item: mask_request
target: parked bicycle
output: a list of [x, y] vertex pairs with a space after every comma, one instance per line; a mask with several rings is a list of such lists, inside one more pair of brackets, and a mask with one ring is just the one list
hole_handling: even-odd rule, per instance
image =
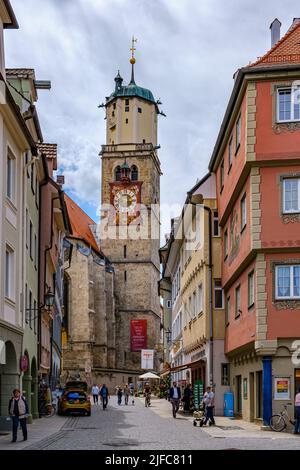
[[295, 426], [295, 420], [290, 418], [290, 417], [287, 410], [288, 406], [292, 406], [292, 403], [287, 403], [289, 404], [283, 405], [282, 411], [281, 411], [277, 414], [272, 415], [270, 421], [270, 427], [273, 431], [280, 432], [287, 428], [288, 423], [290, 423]]

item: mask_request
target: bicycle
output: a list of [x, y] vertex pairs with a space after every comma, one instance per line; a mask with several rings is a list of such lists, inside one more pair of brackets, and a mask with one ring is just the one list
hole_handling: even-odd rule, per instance
[[46, 404], [41, 406], [41, 411], [40, 413], [42, 417], [47, 417], [45, 418], [51, 417], [55, 415], [56, 415], [56, 403], [52, 402], [51, 404]]
[[288, 405], [292, 406], [292, 403], [287, 403], [289, 404], [283, 405], [283, 410], [281, 411], [277, 414], [272, 415], [270, 419], [270, 427], [273, 431], [278, 432], [280, 432], [287, 428], [288, 423], [290, 423], [295, 426], [295, 420], [294, 420], [290, 418], [287, 409]]

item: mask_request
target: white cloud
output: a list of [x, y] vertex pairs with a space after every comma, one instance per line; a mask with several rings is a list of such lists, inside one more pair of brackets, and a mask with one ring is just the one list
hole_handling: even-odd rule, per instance
[[[159, 118], [159, 142], [161, 146], [160, 156], [163, 173], [161, 188], [161, 203], [182, 204], [190, 187], [207, 172], [207, 167], [233, 84], [232, 76], [236, 69], [247, 64], [266, 52], [270, 45], [269, 23], [277, 16], [283, 22], [282, 33], [287, 30], [298, 11], [298, 5], [291, 1], [227, 0], [225, 6], [222, 0], [45, 0], [41, 4], [40, 0], [11, 0], [21, 29], [5, 31], [7, 66], [35, 67], [37, 79], [52, 79], [52, 92], [39, 92], [38, 108], [45, 140], [58, 143], [60, 164], [63, 164], [67, 187], [84, 203], [92, 204], [96, 211], [100, 197], [100, 166], [98, 154], [101, 146], [105, 141], [105, 123], [102, 110], [96, 108], [114, 88], [113, 79], [118, 67], [126, 83], [130, 76], [129, 51], [132, 33], [138, 37], [137, 49], [136, 82], [151, 89], [156, 98], [161, 98], [167, 118]], [[168, 231], [169, 227], [163, 227], [162, 231]]]

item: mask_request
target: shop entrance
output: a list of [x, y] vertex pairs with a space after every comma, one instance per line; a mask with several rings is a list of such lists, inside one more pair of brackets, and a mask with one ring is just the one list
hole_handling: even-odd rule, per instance
[[262, 418], [263, 412], [263, 395], [262, 376], [262, 371], [258, 371], [257, 373], [256, 371], [256, 418]]
[[237, 410], [236, 408], [237, 414], [241, 415], [242, 413], [242, 377], [243, 376], [240, 375], [236, 376], [236, 387], [237, 405]]

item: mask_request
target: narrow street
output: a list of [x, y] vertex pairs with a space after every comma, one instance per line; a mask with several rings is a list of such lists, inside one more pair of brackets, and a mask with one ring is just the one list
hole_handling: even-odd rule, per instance
[[[19, 441], [15, 444], [10, 443], [11, 435], [0, 437], [0, 450], [18, 449], [27, 450], [191, 450], [196, 449], [203, 450], [226, 449], [282, 449], [295, 450], [300, 448], [300, 436], [284, 433], [276, 433], [268, 431], [261, 431], [258, 426], [238, 420], [231, 420], [221, 417], [216, 419], [217, 426], [204, 428], [194, 427], [192, 417], [188, 417], [178, 414], [176, 420], [172, 418], [170, 405], [166, 400], [153, 399], [150, 408], [145, 408], [142, 399], [136, 399], [135, 405], [117, 405], [117, 400], [114, 396], [110, 399], [108, 409], [103, 411], [101, 406], [92, 406], [92, 417], [77, 417], [79, 416], [45, 418], [29, 427], [29, 437], [28, 442]], [[43, 425], [39, 430], [34, 431], [34, 427]], [[37, 434], [43, 438], [38, 439]], [[21, 439], [21, 431], [18, 438]]]

